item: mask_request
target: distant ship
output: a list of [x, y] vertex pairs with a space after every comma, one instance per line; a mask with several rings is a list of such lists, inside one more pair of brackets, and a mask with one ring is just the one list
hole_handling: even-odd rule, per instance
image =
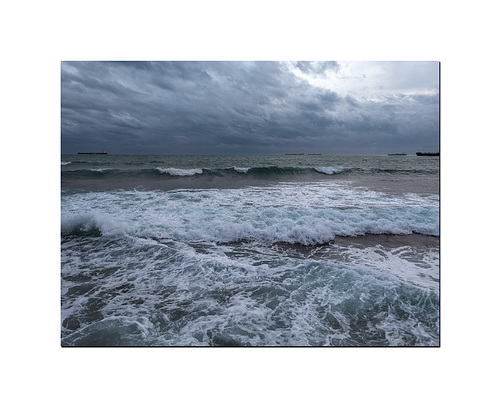
[[438, 153], [430, 153], [416, 152], [416, 155], [419, 156], [440, 156], [440, 155], [439, 151]]
[[390, 153], [387, 155], [392, 156], [405, 156], [408, 154], [404, 153]]
[[78, 154], [107, 154], [107, 152], [103, 150], [100, 152], [78, 152]]

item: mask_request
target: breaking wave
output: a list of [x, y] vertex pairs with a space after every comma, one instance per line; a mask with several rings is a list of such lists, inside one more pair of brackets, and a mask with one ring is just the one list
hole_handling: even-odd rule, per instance
[[[245, 177], [283, 179], [304, 176], [314, 177], [335, 176], [341, 174], [381, 174], [385, 173], [389, 174], [424, 175], [431, 172], [424, 170], [401, 170], [395, 169], [363, 168], [346, 168], [342, 166], [291, 167], [266, 166], [264, 167], [239, 167], [235, 166], [227, 168], [177, 168], [173, 167], [163, 168], [159, 167], [155, 168], [132, 169], [128, 168], [103, 168], [69, 169], [65, 169], [61, 172], [64, 178], [74, 179], [97, 178], [143, 178], [158, 179], [164, 177], [168, 178], [187, 177], [203, 177], [212, 178], [217, 177], [224, 178]], [[68, 166], [71, 162], [63, 162], [61, 166]]]
[[[416, 233], [439, 236], [438, 200], [415, 196], [407, 196], [403, 198], [391, 197], [360, 190], [335, 189], [322, 184], [315, 186], [305, 186], [299, 196], [294, 188], [283, 186], [272, 188], [253, 188], [230, 190], [179, 190], [168, 192], [151, 191], [147, 192], [134, 191], [130, 192], [102, 193], [98, 197], [93, 193], [64, 196], [66, 210], [62, 214], [62, 234], [99, 236], [103, 235], [130, 234], [136, 236], [192, 242], [227, 242], [246, 241], [298, 243], [304, 245], [322, 244], [334, 240], [336, 235], [345, 236], [357, 236], [367, 234], [409, 234]], [[120, 209], [112, 215], [106, 212], [109, 207]]]

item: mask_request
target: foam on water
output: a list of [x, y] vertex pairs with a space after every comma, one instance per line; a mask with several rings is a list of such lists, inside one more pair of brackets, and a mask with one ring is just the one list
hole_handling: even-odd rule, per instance
[[246, 174], [250, 169], [250, 168], [237, 167], [233, 167], [234, 170], [240, 173], [242, 173]]
[[437, 289], [439, 282], [439, 252], [438, 248], [419, 249], [411, 246], [402, 246], [391, 248], [380, 245], [365, 247], [359, 247], [351, 245], [338, 247], [334, 245], [320, 247], [314, 251], [314, 255], [323, 258], [327, 258], [335, 260], [340, 260], [345, 263], [359, 266], [363, 266], [378, 270], [381, 272], [388, 273], [406, 282], [421, 287], [432, 289]]
[[287, 242], [307, 245], [327, 242], [333, 240], [335, 235], [352, 236], [367, 234], [410, 234], [414, 232], [439, 236], [438, 201], [435, 197], [424, 197], [408, 194], [403, 197], [393, 197], [360, 188], [347, 188], [345, 183], [331, 183], [303, 184], [298, 189], [296, 184], [290, 183], [271, 187], [217, 190], [178, 190], [169, 192], [147, 191], [136, 191], [78, 194], [63, 196], [62, 219], [62, 232], [68, 234], [71, 230], [99, 228], [103, 234], [122, 233], [126, 230], [137, 235], [185, 241], [210, 242], [229, 242], [247, 240], [266, 242]]
[[63, 213], [61, 216], [61, 231], [63, 235], [102, 236], [100, 235], [109, 236], [123, 235], [131, 231], [127, 223], [122, 221], [118, 218], [104, 212], [89, 210], [88, 212], [74, 213]]
[[[62, 345], [209, 345], [308, 346], [435, 345], [439, 344], [439, 257], [436, 249], [337, 246], [335, 235], [355, 236], [370, 233], [386, 233], [439, 235], [439, 196], [411, 194], [389, 195], [354, 186], [349, 181], [310, 183], [287, 183], [237, 189], [185, 189], [170, 191], [116, 191], [69, 194], [61, 197]], [[300, 251], [309, 246], [307, 255]]]
[[169, 168], [158, 168], [156, 169], [162, 173], [166, 173], [173, 176], [192, 176], [197, 174], [201, 174], [203, 173], [203, 169], [197, 168], [189, 169]]
[[62, 294], [64, 299], [62, 308], [63, 344], [70, 345], [266, 345], [303, 346], [342, 345], [432, 345], [437, 343], [438, 297], [435, 290], [406, 284], [388, 273], [370, 267], [332, 261], [297, 258], [276, 253], [265, 247], [247, 243], [240, 245], [193, 244], [128, 237], [107, 241], [106, 247], [99, 243], [102, 237], [92, 241], [64, 243]]
[[323, 173], [329, 175], [331, 175], [343, 172], [345, 168], [341, 167], [314, 167], [314, 169], [318, 172]]

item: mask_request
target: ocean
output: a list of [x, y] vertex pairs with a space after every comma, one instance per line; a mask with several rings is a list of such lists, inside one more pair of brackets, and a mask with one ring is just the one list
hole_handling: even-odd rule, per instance
[[277, 155], [61, 155], [61, 346], [70, 346], [404, 346], [440, 346], [440, 289], [439, 157], [393, 156]]

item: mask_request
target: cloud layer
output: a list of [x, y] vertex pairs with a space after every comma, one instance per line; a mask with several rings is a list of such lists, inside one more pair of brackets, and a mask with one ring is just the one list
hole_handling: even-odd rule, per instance
[[62, 153], [106, 150], [110, 153], [233, 154], [245, 153], [266, 154], [296, 152], [334, 154], [384, 154], [391, 152], [439, 151], [439, 64], [435, 62], [395, 62], [351, 63], [315, 62], [63, 62], [61, 66], [61, 98]]

